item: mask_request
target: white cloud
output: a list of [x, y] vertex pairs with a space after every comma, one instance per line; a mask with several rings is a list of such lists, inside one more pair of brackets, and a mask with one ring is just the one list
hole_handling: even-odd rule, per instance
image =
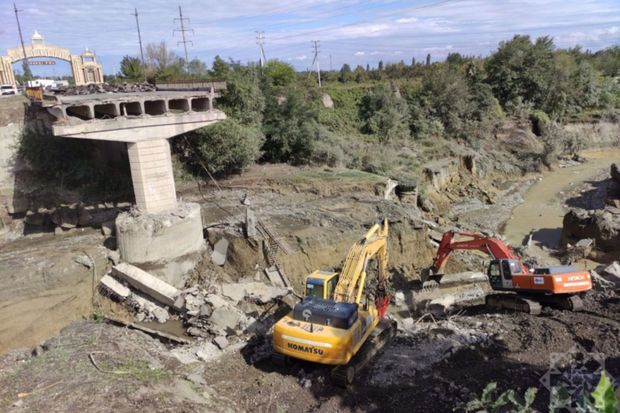
[[356, 56], [364, 56], [365, 54], [365, 52], [363, 51], [358, 51], [353, 54]]
[[419, 21], [418, 20], [418, 19], [414, 17], [410, 17], [412, 18], [400, 18], [396, 20], [396, 23], [403, 24], [411, 23]]
[[575, 32], [572, 32], [562, 36], [558, 36], [556, 40], [560, 43], [576, 44], [590, 42], [599, 42], [607, 40], [611, 38], [615, 38], [620, 37], [620, 26], [613, 26], [608, 28], [595, 30], [588, 32], [579, 31]]

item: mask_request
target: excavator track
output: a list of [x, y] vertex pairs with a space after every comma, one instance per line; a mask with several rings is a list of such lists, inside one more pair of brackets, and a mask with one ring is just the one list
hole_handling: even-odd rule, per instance
[[505, 309], [527, 313], [534, 315], [540, 315], [542, 311], [542, 307], [540, 303], [524, 296], [513, 294], [492, 294], [487, 296], [485, 300], [487, 307], [499, 310]]
[[348, 364], [336, 367], [332, 370], [331, 375], [332, 381], [337, 385], [341, 387], [346, 387], [355, 381], [355, 376], [364, 369], [367, 364], [382, 350], [396, 334], [397, 329], [397, 325], [395, 321], [384, 318], [379, 323], [358, 352], [351, 360]]
[[528, 313], [534, 315], [541, 315], [542, 305], [556, 308], [562, 310], [578, 312], [583, 310], [583, 302], [579, 296], [575, 295], [533, 295], [511, 294], [494, 294], [486, 296], [486, 303], [488, 307], [500, 310], [503, 309], [508, 309]]
[[559, 309], [564, 310], [578, 312], [583, 310], [584, 306], [582, 299], [576, 295], [561, 295], [557, 296], [543, 296], [538, 299], [545, 305]]

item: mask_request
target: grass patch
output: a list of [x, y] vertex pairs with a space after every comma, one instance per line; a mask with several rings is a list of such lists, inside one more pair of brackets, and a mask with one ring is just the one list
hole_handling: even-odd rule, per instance
[[174, 375], [170, 372], [160, 368], [150, 368], [148, 361], [132, 358], [131, 358], [124, 362], [119, 364], [103, 361], [99, 363], [101, 369], [112, 374], [119, 375], [125, 377], [131, 378], [143, 383], [149, 383], [171, 379]]
[[385, 178], [381, 176], [374, 174], [357, 170], [347, 169], [302, 169], [288, 180], [292, 184], [315, 184], [319, 182], [358, 183], [371, 183], [384, 182]]

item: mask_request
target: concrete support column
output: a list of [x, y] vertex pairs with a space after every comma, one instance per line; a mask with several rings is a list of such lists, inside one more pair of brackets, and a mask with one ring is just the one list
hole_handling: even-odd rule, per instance
[[177, 208], [177, 203], [169, 142], [165, 139], [156, 139], [158, 140], [143, 141], [127, 144], [136, 203], [141, 210], [147, 213], [159, 213]]

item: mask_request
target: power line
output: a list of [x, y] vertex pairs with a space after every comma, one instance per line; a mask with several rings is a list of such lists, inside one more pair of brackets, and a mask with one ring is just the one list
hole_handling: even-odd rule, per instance
[[313, 66], [316, 62], [316, 66], [318, 81], [319, 88], [321, 88], [321, 84], [320, 69], [319, 60], [320, 48], [319, 50], [320, 45], [320, 41], [316, 40], [314, 40], [313, 42], [312, 40], [314, 51], [314, 53]]
[[22, 11], [23, 10], [18, 10], [15, 3], [14, 4], [14, 10], [16, 18], [19, 35], [23, 53], [24, 55], [24, 70], [30, 72], [30, 69], [25, 47], [22, 32], [20, 23], [18, 15], [18, 13]]
[[185, 33], [190, 31], [194, 33], [193, 29], [185, 29], [185, 21], [190, 22], [189, 18], [184, 18], [182, 14], [182, 10], [179, 4], [179, 18], [172, 19], [175, 24], [178, 22], [180, 25], [180, 29], [173, 29], [173, 37], [175, 32], [181, 32], [183, 41], [177, 41], [177, 47], [181, 42], [184, 47], [185, 61], [186, 67], [189, 72], [189, 63], [187, 45], [189, 42], [193, 47], [193, 42], [186, 40]]
[[263, 45], [264, 45], [265, 40], [264, 31], [256, 31], [257, 37], [256, 36], [258, 47], [259, 45], [260, 53], [260, 67], [264, 67], [266, 60], [264, 49]]

